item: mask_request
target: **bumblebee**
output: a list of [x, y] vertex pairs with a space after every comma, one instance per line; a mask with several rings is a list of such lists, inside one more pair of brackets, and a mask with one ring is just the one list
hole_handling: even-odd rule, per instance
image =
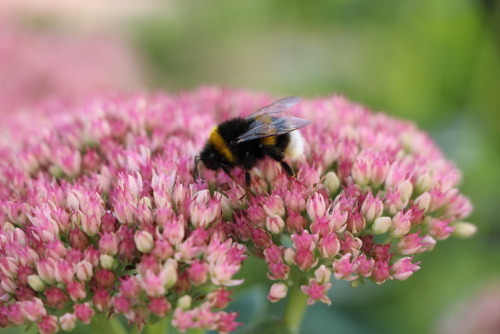
[[268, 157], [280, 163], [285, 172], [292, 177], [296, 176], [293, 169], [285, 162], [285, 158], [294, 159], [303, 153], [303, 140], [298, 129], [310, 124], [310, 121], [289, 116], [280, 115], [284, 110], [293, 106], [300, 101], [300, 97], [288, 97], [279, 100], [259, 110], [246, 118], [234, 118], [221, 123], [212, 130], [206, 143], [199, 156], [195, 156], [195, 163], [193, 175], [195, 182], [198, 178], [198, 165], [200, 161], [210, 170], [222, 170], [229, 175], [232, 168], [241, 166], [245, 172], [245, 181], [248, 189], [251, 180], [249, 171], [261, 160]]

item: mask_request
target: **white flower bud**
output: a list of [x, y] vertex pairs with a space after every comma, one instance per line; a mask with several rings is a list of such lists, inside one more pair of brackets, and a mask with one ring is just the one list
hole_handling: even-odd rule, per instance
[[398, 191], [399, 189], [400, 194], [400, 198], [402, 202], [405, 202], [409, 200], [411, 196], [413, 191], [413, 187], [412, 183], [408, 180], [405, 180], [397, 186]]
[[391, 218], [383, 216], [383, 217], [376, 218], [372, 226], [372, 229], [375, 234], [382, 234], [387, 232], [391, 226], [392, 222]]
[[453, 235], [462, 238], [467, 238], [473, 236], [477, 231], [477, 226], [471, 223], [467, 222], [457, 222], [452, 225], [456, 228], [453, 232]]
[[153, 237], [149, 232], [145, 231], [139, 231], [135, 233], [134, 237], [134, 241], [137, 248], [141, 253], [149, 253], [153, 249], [154, 243]]
[[424, 173], [426, 174], [419, 175], [416, 180], [415, 184], [416, 190], [419, 194], [420, 193], [430, 190], [432, 187], [432, 178], [428, 173]]
[[323, 184], [326, 186], [330, 193], [336, 193], [339, 188], [340, 184], [340, 181], [336, 173], [332, 171], [329, 171], [325, 176], [324, 181], [323, 179]]
[[39, 275], [29, 275], [27, 279], [28, 281], [28, 283], [32, 289], [38, 292], [40, 292], [44, 290], [45, 288], [45, 283], [41, 278]]
[[177, 302], [177, 306], [184, 310], [186, 310], [190, 308], [191, 306], [192, 299], [189, 295], [185, 295], [181, 297], [180, 297]]
[[110, 270], [113, 269], [114, 265], [114, 259], [112, 256], [105, 254], [104, 254], [100, 256], [99, 261], [100, 265], [102, 268]]
[[427, 192], [425, 192], [423, 193], [415, 199], [415, 203], [418, 208], [424, 211], [424, 213], [427, 212], [430, 206], [431, 200], [431, 195]]
[[330, 282], [331, 278], [331, 271], [324, 266], [326, 265], [321, 265], [314, 273], [316, 281], [319, 283], [317, 284], [325, 284]]
[[164, 287], [168, 289], [175, 285], [178, 279], [177, 268], [177, 263], [174, 259], [169, 259], [164, 265], [162, 270], [162, 274], [164, 278]]

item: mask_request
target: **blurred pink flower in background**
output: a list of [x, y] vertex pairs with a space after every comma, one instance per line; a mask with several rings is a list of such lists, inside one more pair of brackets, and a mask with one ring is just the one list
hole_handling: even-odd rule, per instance
[[[91, 96], [102, 95], [139, 89], [143, 80], [138, 58], [126, 43], [113, 34], [89, 34], [52, 30], [48, 28], [37, 30], [9, 19], [3, 19], [0, 25], [0, 75], [3, 79], [0, 91], [0, 123], [3, 127], [3, 132], [19, 127], [35, 127], [44, 119], [43, 115], [53, 115], [59, 113], [61, 106], [55, 108], [53, 104], [63, 105], [69, 103], [77, 103]], [[33, 107], [37, 105], [36, 112]]]
[[475, 293], [466, 300], [456, 304], [454, 308], [448, 310], [445, 315], [437, 326], [436, 333], [443, 334], [491, 334], [500, 333], [500, 285], [497, 283], [490, 282], [485, 284]]
[[[57, 326], [56, 314], [61, 327], [71, 328], [77, 320], [87, 324], [96, 313], [112, 311], [139, 325], [149, 322], [150, 317], [171, 314], [173, 325], [179, 329], [200, 328], [229, 332], [237, 328], [236, 313], [222, 310], [228, 305], [231, 287], [241, 284], [244, 278], [237, 276], [243, 261], [249, 255], [265, 259], [268, 266], [268, 279], [274, 282], [267, 297], [274, 302], [286, 297], [290, 290], [300, 291], [309, 305], [318, 301], [329, 304], [330, 277], [348, 281], [355, 286], [368, 279], [380, 285], [390, 279], [405, 280], [421, 267], [415, 255], [432, 250], [438, 240], [445, 239], [453, 232], [466, 237], [473, 232], [472, 224], [461, 221], [471, 213], [471, 203], [457, 190], [461, 175], [425, 134], [410, 123], [372, 112], [339, 96], [305, 100], [292, 110], [294, 115], [313, 122], [302, 131], [306, 144], [304, 157], [293, 163], [298, 179], [290, 178], [276, 162], [264, 160], [252, 171], [251, 195], [245, 194], [243, 170], [233, 169], [234, 179], [225, 174], [202, 169], [206, 182], [196, 184], [192, 179], [193, 158], [200, 150], [211, 128], [221, 121], [235, 116], [247, 115], [272, 101], [269, 97], [244, 91], [204, 88], [194, 92], [178, 95], [143, 95], [91, 101], [68, 111], [73, 117], [56, 120], [45, 129], [18, 134], [24, 140], [20, 147], [5, 147], [0, 164], [0, 273], [1, 327], [35, 322], [44, 333], [52, 333]], [[70, 310], [60, 317], [52, 308]]]

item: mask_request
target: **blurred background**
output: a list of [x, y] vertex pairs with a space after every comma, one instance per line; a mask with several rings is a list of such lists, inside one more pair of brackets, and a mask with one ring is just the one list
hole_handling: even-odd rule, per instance
[[[279, 97], [293, 95], [308, 97], [342, 94], [375, 110], [411, 120], [430, 133], [447, 155], [463, 172], [463, 193], [470, 197], [476, 209], [469, 220], [479, 227], [478, 235], [468, 240], [450, 239], [439, 243], [432, 253], [420, 255], [422, 269], [405, 282], [390, 282], [381, 286], [370, 285], [354, 289], [336, 281], [332, 290], [332, 306], [314, 305], [307, 312], [301, 333], [500, 333], [500, 2], [495, 0], [421, 0], [379, 1], [345, 0], [288, 1], [268, 0], [237, 1], [95, 0], [80, 1], [0, 0], [0, 123], [6, 124], [27, 115], [32, 118], [34, 105], [49, 104], [56, 99], [76, 104], [87, 96], [117, 91], [180, 91], [207, 85], [220, 85], [266, 92]], [[266, 269], [259, 265], [260, 272], [252, 268], [247, 284], [240, 290], [233, 307], [241, 312], [240, 321], [255, 323], [271, 314], [280, 315], [282, 305], [270, 305], [265, 299], [266, 286], [258, 282]], [[241, 333], [258, 332], [249, 326], [242, 328]], [[0, 332], [21, 333], [21, 329], [7, 329]]]

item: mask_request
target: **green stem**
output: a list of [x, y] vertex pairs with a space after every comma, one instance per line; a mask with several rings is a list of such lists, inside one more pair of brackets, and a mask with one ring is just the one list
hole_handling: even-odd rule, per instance
[[123, 334], [127, 334], [127, 332], [118, 319], [119, 318], [108, 319], [106, 314], [102, 313], [97, 315], [93, 317], [90, 327], [97, 333], [104, 333]]
[[306, 308], [307, 295], [302, 292], [299, 284], [294, 284], [289, 290], [288, 295], [289, 295], [285, 312], [284, 319], [285, 324], [292, 334], [298, 334]]

